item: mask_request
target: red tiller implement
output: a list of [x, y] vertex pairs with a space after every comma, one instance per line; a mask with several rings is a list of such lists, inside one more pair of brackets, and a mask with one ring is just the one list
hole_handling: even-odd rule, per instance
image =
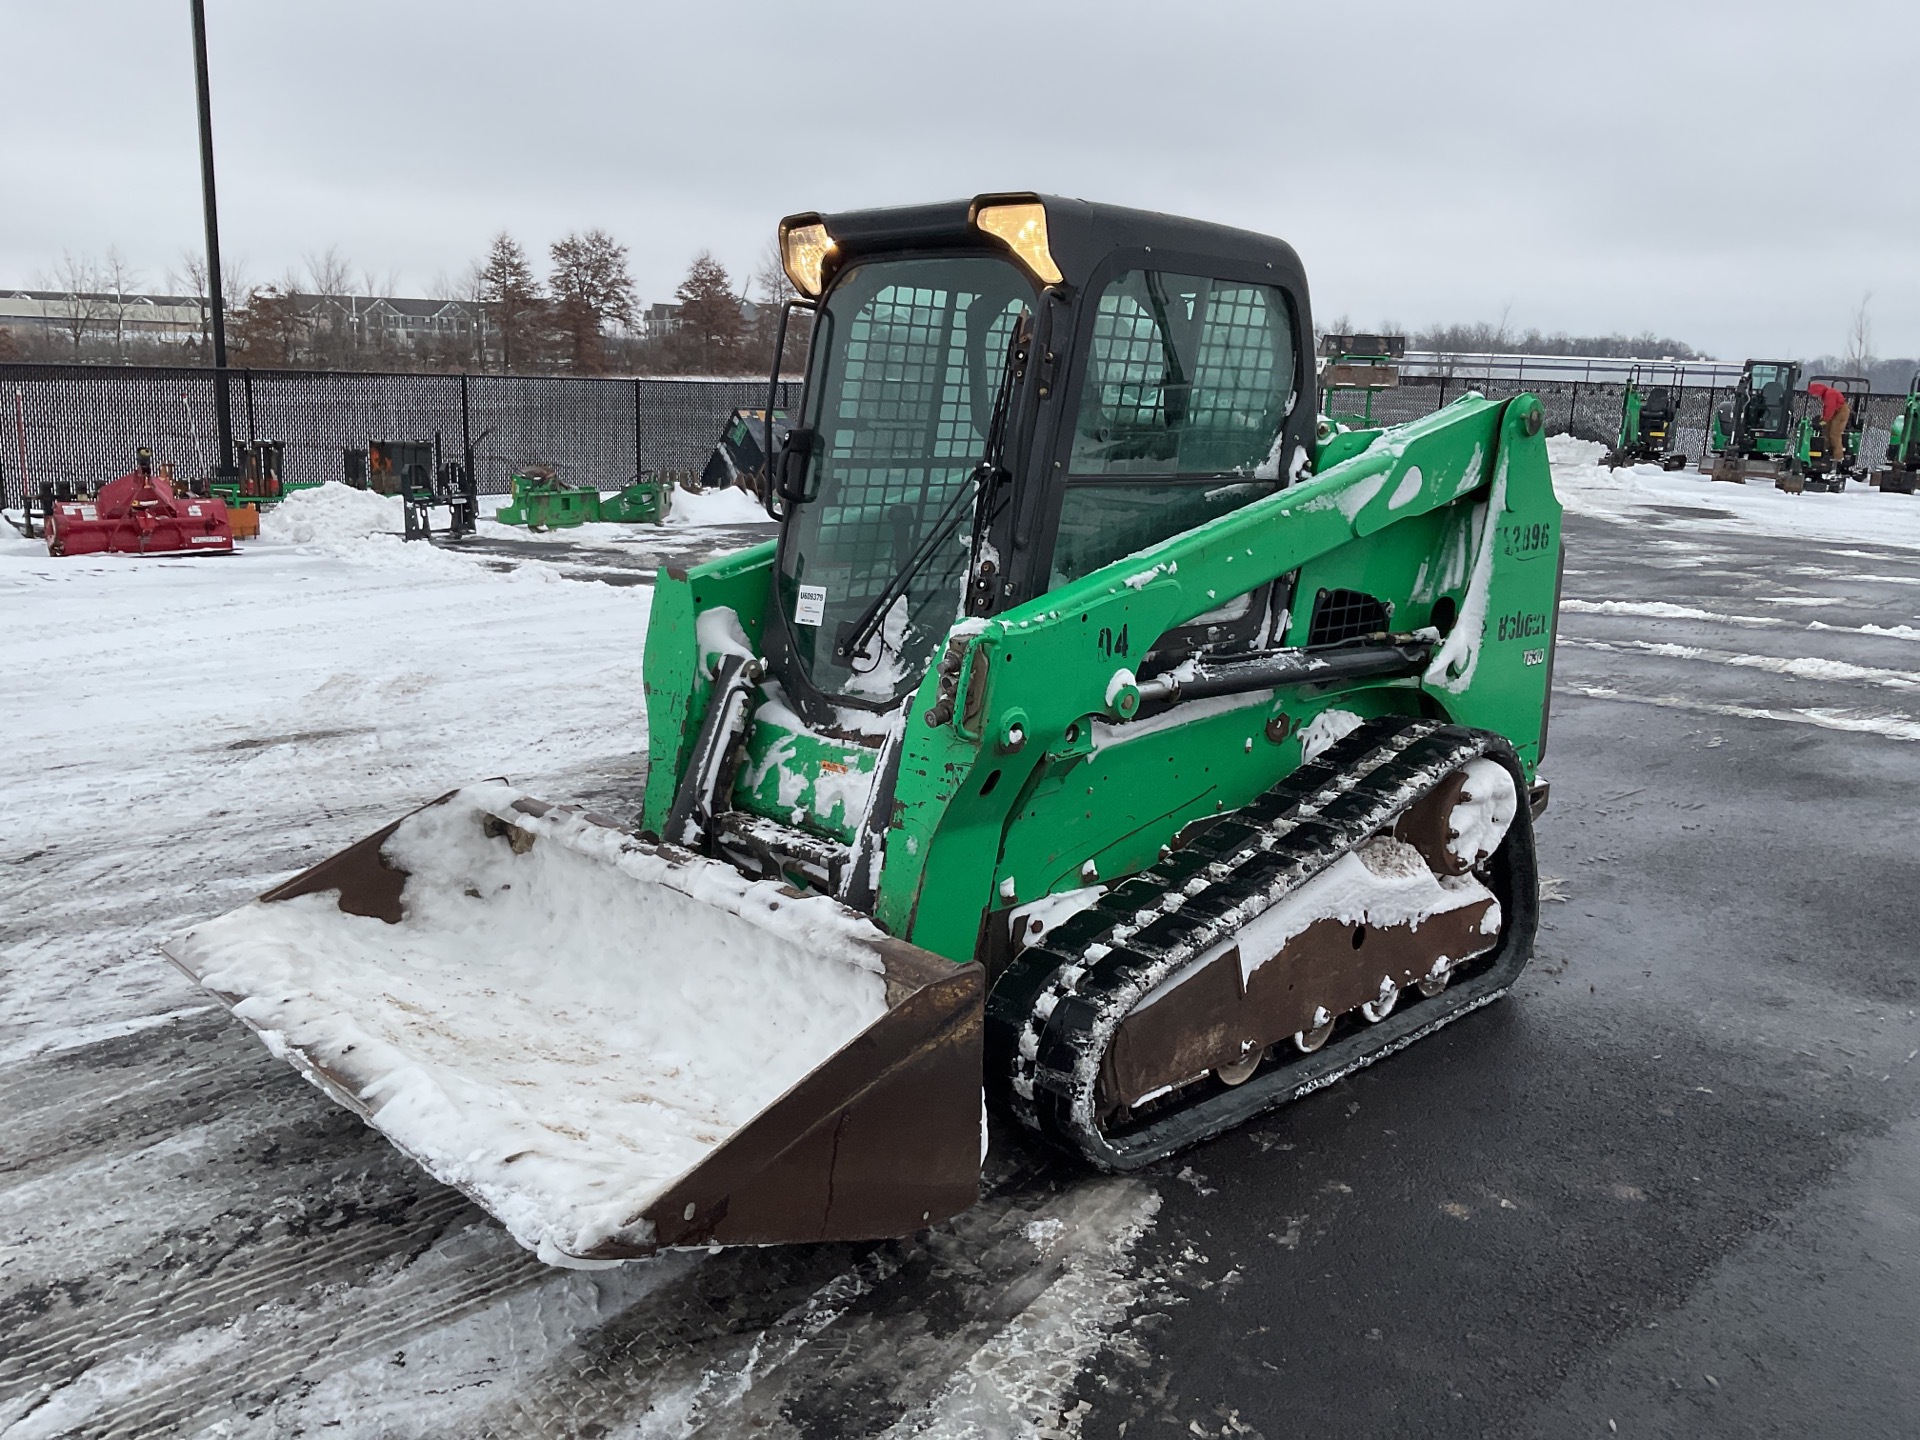
[[57, 556], [109, 553], [148, 555], [231, 553], [234, 548], [233, 530], [223, 500], [176, 494], [170, 476], [138, 468], [104, 485], [94, 498], [54, 502], [45, 518], [46, 537], [50, 553]]

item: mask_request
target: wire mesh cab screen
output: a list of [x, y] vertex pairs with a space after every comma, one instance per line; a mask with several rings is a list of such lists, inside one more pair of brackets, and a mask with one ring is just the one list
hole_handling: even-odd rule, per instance
[[834, 637], [881, 593], [982, 461], [997, 388], [1016, 326], [1033, 301], [1030, 283], [1012, 265], [995, 258], [951, 257], [866, 262], [843, 271], [824, 302], [816, 330], [805, 421], [818, 435], [813, 470], [817, 498], [799, 507], [787, 527], [779, 558], [779, 597], [796, 657], [816, 686], [828, 695], [882, 705], [919, 684], [935, 647], [961, 612], [972, 534], [966, 524], [919, 573], [863, 654], [848, 668], [833, 657]]
[[1280, 439], [1294, 391], [1296, 368], [1291, 304], [1278, 287], [1133, 269], [1111, 280], [1097, 302], [1053, 560], [1052, 583], [1056, 586], [1270, 493], [1281, 486]]

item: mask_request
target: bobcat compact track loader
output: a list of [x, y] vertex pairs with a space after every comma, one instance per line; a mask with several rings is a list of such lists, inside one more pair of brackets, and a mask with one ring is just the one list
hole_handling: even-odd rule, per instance
[[1502, 996], [1529, 958], [1538, 914], [1532, 821], [1540, 808], [1561, 542], [1537, 399], [1466, 397], [1411, 425], [1334, 434], [1317, 423], [1307, 277], [1288, 245], [1253, 233], [1071, 200], [999, 194], [963, 203], [789, 218], [780, 229], [785, 267], [815, 318], [803, 406], [766, 482], [779, 539], [657, 581], [644, 659], [651, 762], [639, 832], [488, 782], [446, 796], [170, 947], [170, 954], [306, 1075], [556, 1263], [620, 1259], [672, 1247], [871, 1238], [910, 1233], [973, 1204], [985, 1142], [981, 1097], [1038, 1139], [1107, 1171], [1144, 1166], [1368, 1064]]

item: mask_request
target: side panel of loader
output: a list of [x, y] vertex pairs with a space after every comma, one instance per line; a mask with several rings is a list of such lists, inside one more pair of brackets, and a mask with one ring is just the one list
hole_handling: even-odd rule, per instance
[[[1400, 535], [1433, 539], [1453, 532], [1419, 520], [1437, 512], [1462, 513], [1452, 627], [1424, 680], [1370, 684], [1353, 706], [1431, 713], [1509, 736], [1529, 776], [1538, 761], [1546, 703], [1560, 524], [1535, 399], [1498, 404], [1473, 397], [1381, 437], [1369, 450], [1314, 477], [998, 616], [945, 655], [913, 702], [877, 916], [893, 932], [955, 959], [972, 955], [983, 910], [1029, 902], [1051, 892], [1075, 856], [1125, 873], [1142, 867], [1187, 820], [1244, 804], [1298, 764], [1299, 745], [1267, 742], [1264, 723], [1282, 713], [1305, 720], [1331, 702], [1331, 695], [1289, 690], [1237, 720], [1204, 720], [1239, 708], [1226, 698], [1171, 713], [1161, 736], [1153, 719], [1131, 722], [1114, 705], [1156, 637], [1228, 599], [1296, 569], [1339, 580], [1343, 556], [1370, 576], [1394, 575], [1405, 603], [1423, 562], [1446, 563], [1407, 542], [1392, 564], [1382, 557]], [[1183, 778], [1153, 783], [1154, 765], [1124, 767], [1149, 799], [1121, 798], [1094, 782], [1097, 747], [1124, 742]], [[926, 724], [942, 693], [955, 697], [951, 721]], [[1139, 810], [1137, 828], [1121, 836], [1115, 806]], [[1238, 732], [1257, 714], [1261, 738]]]
[[642, 823], [644, 828], [657, 834], [666, 820], [712, 686], [699, 646], [698, 617], [703, 612], [730, 608], [750, 645], [759, 643], [776, 542], [768, 541], [687, 571], [663, 570], [657, 576], [643, 659], [643, 676], [649, 725], [649, 762]]

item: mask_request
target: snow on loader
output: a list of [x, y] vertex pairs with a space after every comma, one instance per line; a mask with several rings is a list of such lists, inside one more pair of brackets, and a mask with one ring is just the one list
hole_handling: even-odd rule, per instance
[[644, 663], [652, 753], [639, 832], [489, 783], [448, 795], [170, 947], [170, 954], [305, 1074], [555, 1262], [614, 1260], [672, 1247], [872, 1238], [910, 1233], [976, 1199], [986, 1102], [1046, 1143], [1104, 1171], [1144, 1166], [1368, 1064], [1504, 995], [1529, 957], [1538, 913], [1535, 855], [1562, 538], [1536, 399], [1471, 396], [1399, 428], [1317, 433], [1311, 314], [1303, 266], [1283, 242], [1222, 227], [1069, 200], [1003, 194], [926, 207], [791, 217], [780, 227], [783, 262], [814, 322], [803, 405], [762, 489], [779, 539], [657, 580]]

